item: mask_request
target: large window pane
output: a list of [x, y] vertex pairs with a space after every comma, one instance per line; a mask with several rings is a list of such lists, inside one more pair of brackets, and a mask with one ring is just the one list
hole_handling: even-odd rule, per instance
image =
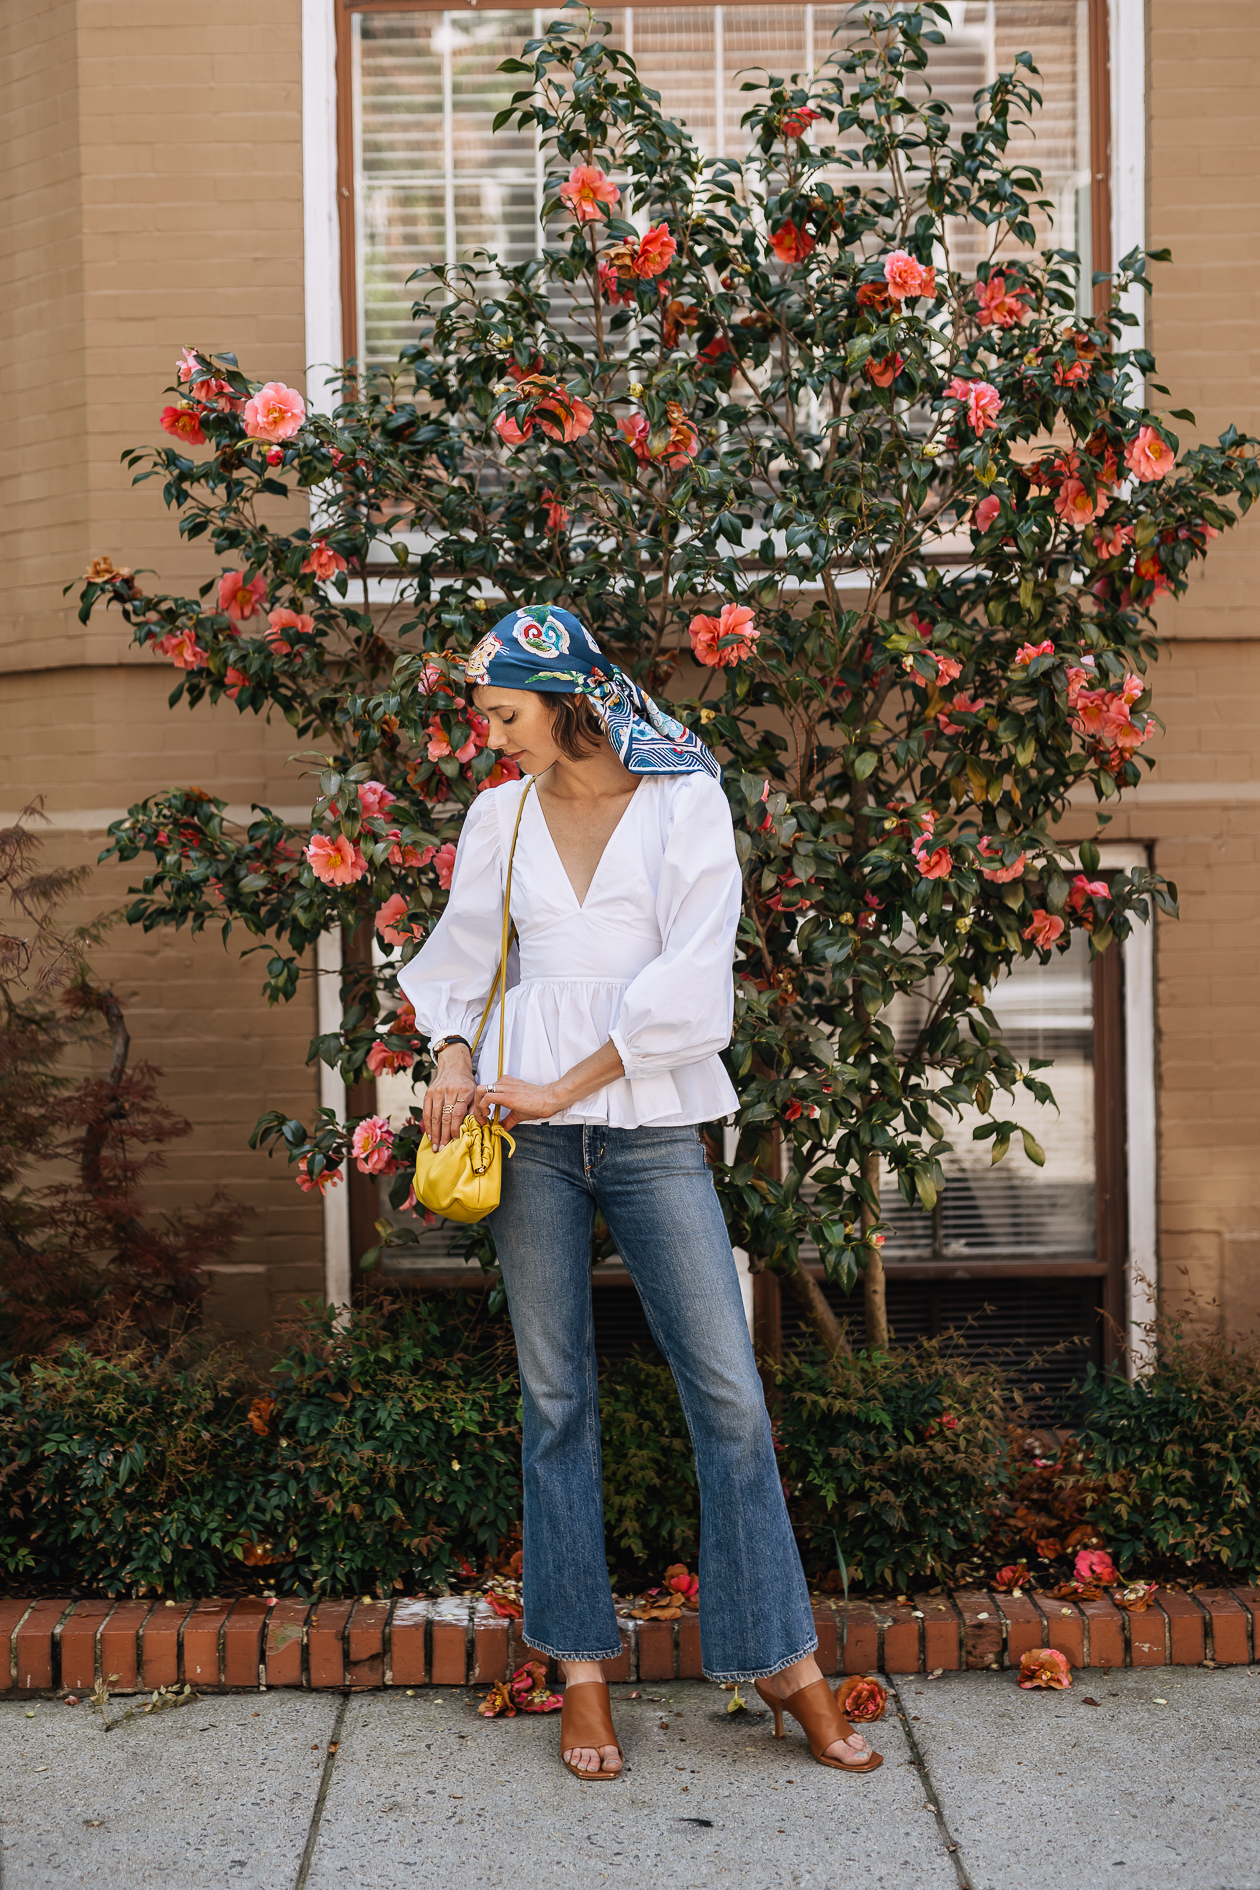
[[[542, 175], [535, 137], [490, 127], [522, 80], [496, 69], [551, 17], [538, 10], [354, 14], [354, 130], [361, 359], [389, 365], [412, 332], [410, 274], [429, 264], [470, 260], [480, 247], [515, 263], [538, 251]], [[852, 9], [836, 6], [725, 6], [601, 8], [614, 43], [633, 53], [645, 83], [660, 92], [665, 114], [684, 121], [706, 154], [743, 157], [747, 145], [739, 120], [754, 100], [740, 88], [766, 71], [784, 78], [823, 63], [837, 28], [851, 33]], [[972, 95], [1027, 48], [1041, 69], [1043, 102], [1035, 137], [1023, 133], [1011, 147], [1039, 164], [1055, 211], [1054, 239], [1068, 248], [1087, 245], [1078, 211], [1088, 206], [1088, 102], [1086, 0], [954, 0], [943, 46], [932, 50], [930, 76], [935, 93], [951, 105], [959, 131], [975, 123]], [[974, 267], [988, 237], [974, 224], [950, 232], [955, 266]]]

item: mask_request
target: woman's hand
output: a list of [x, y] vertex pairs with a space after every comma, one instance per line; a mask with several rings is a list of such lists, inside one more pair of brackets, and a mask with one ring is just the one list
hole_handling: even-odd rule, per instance
[[561, 1084], [535, 1085], [506, 1074], [490, 1086], [477, 1086], [474, 1113], [480, 1122], [487, 1123], [496, 1107], [502, 1112], [497, 1119], [503, 1127], [509, 1130], [521, 1122], [546, 1120], [564, 1110], [573, 1099]]
[[473, 1108], [478, 1091], [473, 1074], [471, 1055], [466, 1045], [456, 1044], [442, 1051], [426, 1092], [423, 1105], [423, 1122], [432, 1147], [438, 1151], [458, 1135], [465, 1117]]
[[510, 1075], [503, 1075], [495, 1084], [477, 1087], [474, 1112], [479, 1122], [486, 1123], [495, 1108], [506, 1109], [507, 1115], [499, 1118], [502, 1126], [509, 1129], [521, 1122], [545, 1121], [570, 1109], [573, 1105], [625, 1075], [624, 1067], [616, 1046], [610, 1040], [555, 1082], [544, 1085], [531, 1084]]

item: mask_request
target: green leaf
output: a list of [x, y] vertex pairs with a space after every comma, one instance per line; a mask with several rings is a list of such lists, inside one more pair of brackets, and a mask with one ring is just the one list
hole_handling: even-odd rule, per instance
[[878, 754], [873, 751], [867, 750], [859, 753], [852, 762], [851, 772], [856, 780], [862, 781], [868, 778], [878, 764]]
[[1027, 1158], [1039, 1167], [1044, 1167], [1046, 1162], [1045, 1151], [1029, 1131], [1021, 1128], [1020, 1132]]

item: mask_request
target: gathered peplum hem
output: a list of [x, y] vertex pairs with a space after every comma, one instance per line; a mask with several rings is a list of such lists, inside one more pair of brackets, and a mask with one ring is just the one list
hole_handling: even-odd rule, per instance
[[[528, 978], [507, 990], [503, 1072], [540, 1085], [559, 1080], [566, 1072], [616, 1035], [624, 996], [632, 980], [580, 976], [561, 979]], [[679, 1125], [720, 1119], [735, 1110], [738, 1100], [718, 1055], [676, 1069], [622, 1078], [549, 1120], [558, 1124], [597, 1124], [617, 1128]], [[497, 1077], [498, 1006], [490, 1016], [477, 1061], [478, 1081], [487, 1082]]]

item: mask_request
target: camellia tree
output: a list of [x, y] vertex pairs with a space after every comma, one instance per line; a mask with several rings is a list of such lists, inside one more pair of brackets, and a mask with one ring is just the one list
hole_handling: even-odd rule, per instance
[[[1126, 343], [1148, 258], [1135, 250], [1084, 315], [1075, 255], [1038, 245], [1040, 179], [1010, 142], [1039, 104], [1030, 57], [977, 95], [975, 128], [958, 133], [924, 77], [942, 6], [872, 10], [815, 74], [750, 89], [748, 160], [705, 160], [586, 10], [570, 9], [513, 62], [523, 87], [498, 122], [536, 130], [548, 163], [544, 252], [534, 261], [421, 270], [416, 335], [393, 373], [355, 373], [327, 418], [283, 385], [249, 381], [232, 355], [184, 354], [162, 448], [131, 457], [220, 566], [195, 597], [142, 593], [131, 574], [97, 563], [81, 605], [119, 604], [139, 641], [183, 672], [174, 695], [287, 718], [319, 778], [308, 831], [264, 809], [242, 830], [203, 792], [178, 790], [137, 806], [111, 830], [111, 853], [151, 861], [129, 916], [143, 926], [220, 923], [269, 943], [269, 993], [290, 998], [313, 942], [331, 925], [381, 946], [346, 973], [343, 1027], [312, 1050], [344, 1073], [419, 1071], [413, 1021], [395, 977], [442, 911], [463, 809], [514, 771], [485, 747], [485, 725], [464, 693], [460, 656], [505, 609], [557, 601], [581, 614], [612, 656], [719, 750], [746, 880], [729, 1066], [741, 1097], [736, 1160], [714, 1164], [733, 1239], [796, 1292], [829, 1347], [846, 1340], [797, 1256], [808, 1241], [847, 1288], [864, 1273], [867, 1342], [885, 1345], [880, 1182], [932, 1209], [951, 1118], [976, 1109], [997, 1161], [1014, 1141], [1043, 1159], [1013, 1106], [1050, 1092], [1003, 1047], [985, 996], [1014, 962], [1061, 952], [1082, 929], [1099, 954], [1175, 895], [1145, 870], [1100, 877], [1097, 847], [1056, 841], [1054, 824], [1084, 789], [1105, 806], [1138, 781], [1155, 724], [1147, 685], [1156, 598], [1184, 591], [1192, 564], [1257, 494], [1256, 443], [1235, 433], [1183, 452], [1168, 417], [1143, 404], [1151, 355]], [[420, 1123], [263, 1118], [256, 1136], [286, 1146], [303, 1188], [336, 1186], [347, 1164], [394, 1177], [391, 1200], [404, 1204]], [[277, 529], [267, 518], [298, 490], [311, 498], [310, 528]]]

